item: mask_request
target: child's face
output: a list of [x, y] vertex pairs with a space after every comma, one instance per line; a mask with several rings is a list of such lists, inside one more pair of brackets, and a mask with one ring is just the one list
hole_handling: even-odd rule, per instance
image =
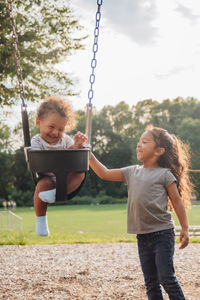
[[140, 161], [144, 163], [145, 162], [149, 159], [150, 159], [155, 155], [156, 151], [156, 144], [151, 133], [147, 131], [143, 133], [142, 136], [141, 136], [136, 148], [137, 158]]
[[40, 130], [40, 134], [43, 139], [48, 143], [51, 145], [53, 145], [57, 144], [60, 139], [62, 138], [65, 128], [67, 122], [65, 118], [61, 117], [59, 114], [55, 113], [48, 113], [44, 115], [42, 119], [36, 119], [36, 125]]

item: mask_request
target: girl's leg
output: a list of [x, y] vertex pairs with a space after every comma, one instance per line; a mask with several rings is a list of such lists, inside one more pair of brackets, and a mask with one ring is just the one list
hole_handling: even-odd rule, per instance
[[37, 184], [36, 189], [35, 187], [34, 201], [34, 205], [36, 216], [45, 216], [47, 211], [48, 203], [42, 201], [39, 197], [39, 193], [43, 191], [50, 190], [54, 188], [55, 188], [55, 183], [49, 178], [51, 177], [42, 177]]
[[174, 232], [173, 230], [164, 230], [166, 231], [161, 231], [159, 236], [157, 236], [157, 243], [155, 247], [156, 260], [156, 264], [158, 272], [159, 279], [161, 283], [168, 295], [170, 300], [185, 300], [185, 298], [183, 292], [175, 275], [174, 264], [173, 260], [174, 252], [175, 237]]
[[35, 189], [34, 198], [34, 207], [36, 215], [36, 231], [39, 235], [44, 236], [48, 236], [49, 234], [47, 219], [46, 214], [48, 203], [41, 201], [40, 197], [39, 199], [39, 194], [41, 191], [45, 191], [51, 189], [53, 189], [55, 186], [54, 182], [48, 177], [44, 177], [40, 179]]
[[69, 194], [76, 190], [80, 185], [84, 179], [85, 177], [85, 173], [79, 172], [72, 172], [68, 174], [67, 179], [67, 194]]
[[146, 288], [147, 294], [149, 300], [163, 300], [163, 298], [160, 283], [158, 278], [157, 267], [156, 269], [155, 258], [155, 254], [153, 250], [153, 246], [151, 236], [151, 234], [142, 234], [137, 236], [138, 240], [138, 249], [140, 261], [143, 273]]
[[[85, 173], [77, 172], [72, 172], [67, 175], [67, 190], [66, 192], [68, 195], [72, 193], [76, 190], [78, 189], [85, 177]], [[48, 189], [40, 191], [39, 194], [40, 199], [42, 199], [42, 202], [53, 203], [55, 202], [56, 194], [56, 190], [54, 185], [53, 189], [52, 187]], [[72, 195], [69, 196], [73, 197]]]

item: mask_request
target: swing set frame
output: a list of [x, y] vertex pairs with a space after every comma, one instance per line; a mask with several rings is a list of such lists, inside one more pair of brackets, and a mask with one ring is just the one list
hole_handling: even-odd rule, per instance
[[100, 10], [103, 2], [103, 0], [97, 0], [97, 5], [96, 22], [94, 34], [93, 57], [91, 63], [92, 72], [90, 76], [90, 88], [88, 94], [89, 103], [87, 105], [87, 112], [85, 132], [88, 138], [88, 143], [87, 147], [81, 149], [65, 150], [32, 150], [31, 148], [29, 126], [27, 107], [25, 100], [25, 96], [22, 75], [22, 71], [20, 63], [20, 54], [18, 48], [18, 39], [16, 31], [16, 25], [13, 13], [13, 0], [7, 0], [12, 31], [13, 45], [15, 54], [16, 62], [17, 75], [20, 93], [21, 103], [21, 111], [23, 131], [24, 141], [24, 150], [26, 162], [35, 184], [37, 184], [37, 178], [35, 174], [40, 173], [46, 173], [50, 172], [55, 174], [56, 180], [56, 202], [64, 203], [67, 199], [67, 175], [71, 172], [87, 172], [89, 169], [89, 160], [91, 148], [90, 143], [91, 135], [92, 113], [92, 101], [94, 93], [93, 89], [93, 85], [95, 81], [95, 76], [94, 71], [96, 67], [96, 54], [98, 50], [99, 22], [100, 23], [101, 14]]

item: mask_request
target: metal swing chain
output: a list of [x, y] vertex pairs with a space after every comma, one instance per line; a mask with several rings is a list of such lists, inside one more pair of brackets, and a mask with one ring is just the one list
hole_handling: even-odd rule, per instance
[[13, 11], [12, 0], [7, 0], [8, 4], [10, 20], [12, 28], [12, 33], [13, 45], [15, 52], [16, 63], [16, 67], [18, 82], [20, 94], [20, 97], [22, 101], [22, 105], [25, 106], [26, 106], [24, 99], [25, 99], [25, 95], [23, 83], [22, 73], [22, 69], [20, 63], [20, 53], [18, 49], [18, 37], [15, 28], [16, 28], [16, 24], [15, 19], [13, 15]]
[[13, 46], [15, 51], [16, 65], [17, 75], [19, 87], [21, 101], [22, 101], [21, 109], [22, 123], [24, 139], [24, 143], [25, 147], [30, 147], [30, 140], [29, 125], [27, 109], [26, 110], [27, 105], [25, 103], [25, 96], [23, 83], [22, 74], [22, 69], [20, 63], [20, 53], [18, 49], [18, 39], [15, 28], [16, 24], [15, 19], [13, 15], [13, 8], [12, 4], [13, 4], [12, 0], [7, 0], [8, 4], [9, 13], [12, 30]]
[[99, 31], [99, 27], [101, 16], [101, 12], [100, 12], [102, 4], [103, 4], [103, 0], [97, 0], [97, 4], [98, 6], [96, 14], [96, 23], [94, 31], [94, 36], [93, 53], [93, 57], [91, 61], [91, 64], [92, 72], [89, 78], [90, 86], [90, 90], [89, 88], [88, 95], [89, 102], [90, 104], [93, 98], [94, 93], [93, 89], [93, 85], [95, 81], [95, 76], [94, 72], [97, 64], [96, 54], [98, 50], [98, 43]]
[[101, 12], [100, 12], [102, 4], [103, 4], [103, 0], [97, 0], [97, 4], [96, 21], [94, 32], [93, 54], [93, 57], [91, 61], [91, 65], [92, 71], [89, 78], [90, 86], [90, 88], [88, 92], [88, 96], [89, 102], [87, 105], [87, 110], [86, 127], [85, 131], [86, 135], [88, 138], [88, 143], [90, 147], [91, 136], [91, 132], [92, 116], [92, 101], [94, 94], [93, 85], [95, 81], [95, 70], [97, 63], [96, 54], [98, 50], [98, 46], [99, 28], [101, 16]]

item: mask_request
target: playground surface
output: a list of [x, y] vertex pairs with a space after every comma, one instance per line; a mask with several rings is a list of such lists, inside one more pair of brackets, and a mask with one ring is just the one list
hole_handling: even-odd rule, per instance
[[[67, 300], [121, 300], [133, 300], [137, 299], [141, 300], [146, 299], [144, 284], [138, 257], [136, 243], [107, 243], [103, 244], [72, 244], [12, 246], [1, 246], [0, 249], [0, 299], [19, 300], [40, 300], [58, 299]], [[183, 288], [187, 300], [200, 300], [200, 244], [191, 244], [183, 250], [178, 250], [179, 244], [176, 245], [175, 260], [176, 275]], [[169, 299], [165, 294], [164, 299]]]

